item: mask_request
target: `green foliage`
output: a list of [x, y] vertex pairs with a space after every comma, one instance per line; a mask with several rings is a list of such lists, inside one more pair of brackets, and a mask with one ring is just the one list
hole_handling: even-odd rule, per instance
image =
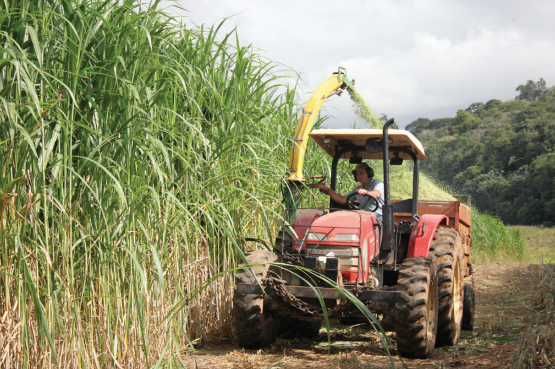
[[480, 102], [478, 102], [470, 105], [465, 111], [471, 114], [473, 114], [478, 110], [484, 107], [484, 104]]
[[459, 110], [455, 118], [445, 118], [432, 120], [421, 118], [408, 125], [407, 129], [416, 135], [424, 144], [429, 160], [422, 163], [423, 171], [441, 182], [449, 184], [457, 192], [471, 195], [473, 204], [481, 211], [499, 216], [503, 221], [512, 224], [552, 224], [555, 220], [553, 209], [553, 202], [555, 198], [555, 162], [553, 158], [555, 154], [555, 88], [545, 89], [545, 81], [541, 80], [535, 85], [541, 93], [536, 99], [522, 99], [505, 102], [495, 99], [490, 100], [486, 104], [475, 103], [465, 110]]
[[519, 85], [516, 89], [516, 91], [519, 91], [519, 95], [514, 99], [524, 100], [535, 101], [539, 99], [546, 90], [546, 84], [545, 79], [541, 78], [536, 82], [530, 80], [524, 85]]
[[451, 135], [458, 135], [463, 134], [468, 131], [473, 129], [476, 124], [476, 119], [468, 112], [464, 110], [459, 109], [455, 118], [452, 122], [450, 128], [449, 126], [449, 131]]
[[525, 243], [526, 249], [526, 262], [534, 264], [543, 264], [543, 263], [555, 265], [555, 248], [552, 246], [555, 245], [555, 227], [548, 228], [541, 226], [511, 226], [510, 228], [519, 231]]
[[168, 317], [168, 312], [213, 276], [238, 264], [245, 245], [237, 240], [247, 235], [271, 240], [273, 234], [271, 218], [280, 216], [279, 180], [285, 173], [296, 118], [296, 94], [279, 80], [290, 74], [241, 45], [233, 33], [217, 37], [218, 27], [189, 29], [156, 8], [142, 5], [137, 1], [5, 0], [0, 8], [1, 59], [0, 79], [0, 311], [7, 313], [19, 345], [2, 358], [7, 367], [46, 367], [58, 359], [61, 367], [107, 367], [154, 366], [159, 357], [174, 366], [191, 340], [227, 333], [230, 275], [196, 296], [192, 303]]
[[490, 261], [506, 260], [523, 261], [526, 254], [526, 248], [521, 234], [518, 229], [510, 228], [506, 227], [500, 219], [490, 215], [484, 214], [474, 210], [472, 214], [472, 236], [473, 240], [472, 253], [473, 262], [480, 264]]
[[443, 130], [444, 133], [448, 133], [448, 128], [454, 118], [444, 118], [431, 120], [426, 118], [420, 118], [406, 126], [406, 129], [419, 137], [422, 132], [426, 136], [430, 136], [435, 134], [437, 130]]

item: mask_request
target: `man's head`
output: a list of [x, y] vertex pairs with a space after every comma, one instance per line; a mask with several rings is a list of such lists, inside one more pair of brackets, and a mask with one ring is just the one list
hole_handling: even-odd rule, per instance
[[354, 169], [352, 172], [354, 176], [355, 181], [357, 181], [363, 183], [367, 180], [373, 178], [374, 174], [373, 168], [369, 167], [366, 163], [359, 163]]

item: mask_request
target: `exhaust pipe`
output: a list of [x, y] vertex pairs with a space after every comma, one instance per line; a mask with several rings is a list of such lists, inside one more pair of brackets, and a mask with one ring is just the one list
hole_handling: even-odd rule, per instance
[[393, 219], [393, 205], [391, 205], [390, 201], [389, 156], [389, 149], [388, 130], [390, 125], [394, 123], [394, 119], [390, 118], [385, 124], [383, 128], [383, 159], [384, 181], [384, 200], [383, 213], [384, 237], [383, 249], [391, 251], [395, 249], [395, 241], [393, 235], [394, 224]]

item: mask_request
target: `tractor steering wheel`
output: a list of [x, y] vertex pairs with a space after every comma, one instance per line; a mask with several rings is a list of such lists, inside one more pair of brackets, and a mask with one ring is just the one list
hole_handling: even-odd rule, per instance
[[379, 207], [379, 203], [377, 198], [369, 193], [367, 193], [361, 196], [367, 196], [368, 198], [364, 204], [364, 205], [360, 206], [360, 203], [359, 203], [349, 200], [353, 197], [357, 195], [357, 193], [355, 192], [347, 197], [347, 203], [348, 207], [352, 210], [360, 210], [364, 209], [368, 202], [372, 199], [373, 199], [375, 203], [375, 207], [372, 208], [366, 211], [372, 212], [376, 212], [377, 211]]

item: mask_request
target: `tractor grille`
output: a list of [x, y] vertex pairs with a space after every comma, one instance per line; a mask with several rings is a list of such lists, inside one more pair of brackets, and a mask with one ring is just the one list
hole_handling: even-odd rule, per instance
[[313, 249], [310, 247], [313, 245], [307, 245], [307, 255], [312, 256], [324, 256], [332, 251], [334, 253], [336, 258], [340, 259], [340, 266], [341, 270], [348, 270], [357, 271], [359, 263], [359, 247], [351, 247], [331, 245], [321, 245]]

